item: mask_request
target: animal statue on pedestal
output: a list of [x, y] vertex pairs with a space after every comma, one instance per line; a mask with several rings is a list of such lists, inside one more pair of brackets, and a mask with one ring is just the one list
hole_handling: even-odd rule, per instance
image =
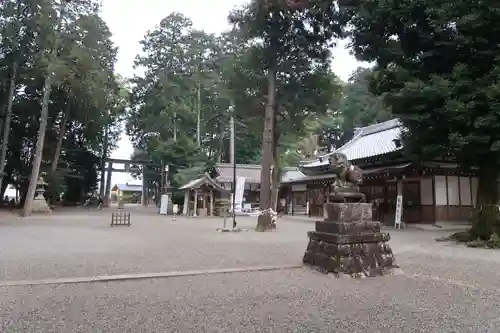
[[334, 186], [337, 187], [349, 187], [358, 185], [362, 183], [362, 170], [358, 167], [352, 164], [348, 159], [346, 155], [342, 153], [336, 152], [329, 156], [329, 162], [337, 176]]

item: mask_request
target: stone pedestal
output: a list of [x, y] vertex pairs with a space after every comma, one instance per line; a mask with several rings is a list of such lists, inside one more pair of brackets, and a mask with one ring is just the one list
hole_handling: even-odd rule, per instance
[[256, 231], [262, 232], [271, 230], [276, 229], [276, 219], [277, 217], [275, 212], [271, 210], [267, 210], [262, 212], [261, 212], [258, 217]]
[[316, 221], [316, 230], [308, 232], [309, 242], [303, 260], [304, 264], [317, 268], [326, 273], [332, 273], [338, 275], [347, 274], [353, 277], [368, 277], [393, 274], [398, 267], [395, 263], [395, 259], [389, 244], [390, 234], [381, 232], [381, 222], [372, 221], [372, 215], [371, 204], [365, 203], [326, 203], [326, 210], [327, 216], [324, 221]]
[[51, 210], [48, 204], [45, 199], [43, 194], [45, 191], [44, 186], [48, 184], [40, 177], [37, 183], [35, 193], [35, 199], [34, 197], [32, 212], [37, 213], [49, 213], [52, 211]]
[[200, 208], [199, 207], [197, 216], [200, 217], [206, 217], [207, 215], [207, 209], [205, 208]]
[[39, 193], [34, 199], [33, 203], [33, 207], [32, 212], [37, 213], [49, 213], [52, 211], [51, 210], [44, 197], [43, 194]]

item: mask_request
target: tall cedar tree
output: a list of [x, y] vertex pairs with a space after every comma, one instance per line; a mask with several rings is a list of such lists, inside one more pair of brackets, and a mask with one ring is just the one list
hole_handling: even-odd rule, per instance
[[283, 66], [295, 64], [299, 65], [300, 61], [323, 62], [328, 58], [329, 54], [327, 50], [328, 44], [333, 38], [341, 35], [342, 27], [336, 6], [332, 3], [311, 3], [307, 6], [301, 6], [298, 2], [273, 0], [253, 0], [249, 5], [231, 15], [230, 20], [238, 26], [247, 35], [248, 39], [256, 42], [263, 52], [262, 61], [267, 71], [267, 97], [264, 120], [262, 165], [260, 195], [260, 206], [262, 210], [270, 208], [272, 204], [270, 187], [271, 171], [275, 153], [276, 130], [277, 86], [277, 74]]

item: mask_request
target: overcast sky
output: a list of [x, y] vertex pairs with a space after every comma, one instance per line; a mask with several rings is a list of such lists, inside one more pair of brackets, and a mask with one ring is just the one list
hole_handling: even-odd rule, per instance
[[[179, 1], [169, 0], [103, 0], [102, 15], [113, 34], [113, 41], [119, 49], [118, 62], [116, 66], [116, 71], [126, 77], [131, 77], [133, 73], [133, 61], [135, 57], [141, 50], [139, 42], [148, 30], [152, 29], [159, 23], [161, 19], [173, 12], [180, 12], [192, 20], [195, 28], [211, 33], [219, 33], [229, 28], [226, 18], [231, 9], [248, 1], [244, 0], [219, 0], [215, 1], [195, 0], [183, 0]], [[335, 58], [332, 64], [333, 71], [342, 79], [346, 81], [355, 68], [360, 65], [349, 53], [345, 48], [346, 43], [340, 43], [334, 52]], [[133, 149], [130, 140], [124, 135], [119, 142], [118, 147], [113, 153], [111, 157], [129, 159]], [[117, 183], [133, 182], [132, 178], [126, 174], [115, 172], [112, 176], [112, 186]]]

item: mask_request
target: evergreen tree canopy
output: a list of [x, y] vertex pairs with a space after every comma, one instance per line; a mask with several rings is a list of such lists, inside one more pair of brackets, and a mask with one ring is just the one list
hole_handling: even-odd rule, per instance
[[341, 9], [347, 14], [351, 25], [354, 51], [359, 59], [377, 63], [377, 72], [373, 84], [374, 91], [385, 96], [385, 100], [395, 116], [399, 117], [408, 130], [405, 137], [407, 148], [418, 157], [434, 158], [452, 154], [461, 165], [478, 167], [479, 180], [477, 201], [479, 205], [493, 205], [497, 203], [498, 190], [497, 179], [500, 160], [500, 115], [499, 111], [500, 91], [500, 32], [498, 3], [491, 0], [487, 1], [412, 0], [392, 1], [371, 0], [365, 1], [345, 0], [340, 2]]

